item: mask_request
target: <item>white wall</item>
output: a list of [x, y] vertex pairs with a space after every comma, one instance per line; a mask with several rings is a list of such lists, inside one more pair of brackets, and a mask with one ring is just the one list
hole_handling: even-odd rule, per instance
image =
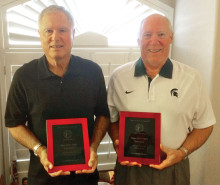
[[220, 113], [219, 115], [220, 109], [220, 96], [219, 98], [220, 92], [220, 82], [219, 84], [220, 76], [219, 78], [220, 70], [220, 0], [218, 0], [217, 3], [216, 7], [217, 9], [217, 13], [216, 28], [214, 56], [213, 80], [212, 87], [212, 92], [213, 108], [214, 108], [217, 121], [212, 137], [210, 139], [209, 152], [206, 159], [206, 166], [205, 175], [204, 179], [205, 185], [219, 185], [220, 183], [220, 164], [219, 166], [220, 160], [220, 141], [219, 137], [220, 131], [220, 126], [218, 122], [220, 119]]
[[[212, 85], [214, 81], [217, 82], [216, 78], [213, 78], [213, 70], [216, 66], [214, 51], [215, 51], [215, 31], [217, 27], [216, 22], [217, 18], [218, 18], [216, 14], [217, 10], [217, 0], [176, 0], [174, 28], [174, 38], [172, 58], [176, 59], [193, 67], [198, 69], [201, 73], [203, 77], [209, 93], [213, 102], [218, 100], [213, 96], [212, 89]], [[218, 138], [213, 133], [210, 138], [206, 144], [201, 148], [195, 152], [190, 156], [191, 168], [191, 185], [220, 185], [220, 181], [216, 178], [219, 178], [219, 170], [217, 175], [215, 169], [219, 169], [218, 161], [220, 154], [219, 146], [216, 142], [212, 143]], [[216, 157], [216, 161], [212, 161], [210, 164], [211, 156]], [[213, 105], [217, 114], [216, 106]], [[215, 127], [215, 132], [216, 134], [217, 129]], [[210, 183], [210, 179], [212, 179], [212, 183]]]

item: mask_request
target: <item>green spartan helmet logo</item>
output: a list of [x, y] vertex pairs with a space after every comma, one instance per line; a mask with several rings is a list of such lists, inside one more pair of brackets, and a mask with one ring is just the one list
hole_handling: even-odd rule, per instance
[[178, 90], [179, 89], [175, 88], [170, 91], [172, 97], [173, 96], [174, 96], [178, 98]]

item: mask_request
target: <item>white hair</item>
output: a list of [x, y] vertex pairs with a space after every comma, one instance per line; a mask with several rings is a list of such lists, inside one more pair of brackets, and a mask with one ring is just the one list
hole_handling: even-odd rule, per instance
[[73, 29], [74, 29], [74, 19], [70, 12], [65, 9], [64, 7], [56, 5], [53, 5], [49, 6], [43, 10], [40, 14], [38, 18], [38, 25], [40, 29], [41, 22], [43, 18], [46, 14], [57, 12], [63, 12], [66, 16], [68, 20], [69, 20], [71, 24]]

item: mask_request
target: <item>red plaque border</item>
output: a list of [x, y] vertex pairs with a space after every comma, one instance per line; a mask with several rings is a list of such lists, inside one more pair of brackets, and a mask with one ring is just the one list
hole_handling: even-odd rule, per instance
[[49, 169], [48, 172], [50, 173], [55, 172], [60, 170], [67, 171], [74, 171], [86, 169], [90, 169], [92, 168], [88, 166], [88, 162], [90, 158], [90, 153], [89, 138], [88, 133], [87, 118], [71, 118], [69, 119], [53, 119], [47, 120], [47, 150], [48, 160], [53, 164], [54, 164], [54, 160], [53, 141], [53, 131], [52, 127], [56, 125], [61, 125], [78, 124], [82, 124], [82, 129], [84, 145], [85, 163], [86, 164], [63, 165], [61, 166], [54, 166], [53, 169]]
[[[119, 148], [118, 161], [120, 162], [127, 161], [131, 162], [135, 162], [146, 165], [153, 164], [160, 164], [161, 160], [161, 152], [160, 148], [161, 136], [161, 113], [157, 113], [141, 112], [135, 112], [121, 111], [120, 113], [119, 132]], [[155, 136], [154, 141], [155, 143], [154, 158], [148, 158], [130, 157], [124, 156], [124, 150], [125, 140], [124, 142], [125, 134], [125, 119], [126, 117], [143, 118], [154, 118], [155, 120]]]

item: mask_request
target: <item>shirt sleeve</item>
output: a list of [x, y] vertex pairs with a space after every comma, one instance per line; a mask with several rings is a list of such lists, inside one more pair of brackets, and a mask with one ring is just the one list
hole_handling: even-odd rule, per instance
[[211, 103], [206, 89], [201, 76], [198, 74], [196, 78], [196, 81], [198, 85], [198, 91], [196, 103], [196, 108], [194, 116], [192, 123], [192, 126], [195, 128], [205, 128], [215, 124], [216, 122], [216, 121]]
[[27, 113], [27, 100], [24, 87], [23, 81], [21, 75], [22, 72], [19, 68], [14, 75], [10, 88], [7, 100], [5, 115], [5, 126], [8, 127], [14, 127], [18, 125], [24, 124], [26, 123]]
[[98, 82], [99, 83], [97, 87], [99, 87], [98, 91], [97, 100], [97, 105], [95, 111], [95, 116], [102, 116], [109, 117], [109, 112], [107, 102], [107, 96], [106, 87], [104, 79], [104, 76], [100, 67], [99, 69], [97, 78], [99, 79]]
[[115, 97], [116, 99], [115, 92], [114, 81], [115, 77], [114, 79], [114, 74], [113, 74], [110, 79], [107, 92], [108, 92], [107, 94], [108, 106], [110, 114], [110, 121], [113, 123], [118, 121], [119, 119], [119, 112], [116, 107], [115, 102]]

